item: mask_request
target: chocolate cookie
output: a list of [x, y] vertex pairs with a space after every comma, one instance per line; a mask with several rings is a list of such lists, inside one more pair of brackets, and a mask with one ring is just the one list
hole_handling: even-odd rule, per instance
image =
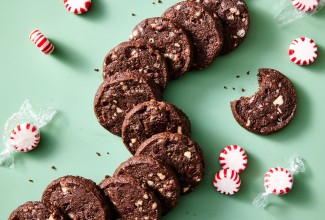
[[103, 67], [103, 74], [104, 80], [118, 72], [134, 71], [138, 72], [143, 75], [152, 79], [156, 83], [163, 89], [166, 87], [169, 79], [168, 67], [166, 62], [164, 58], [159, 51], [150, 46], [143, 42], [137, 41], [133, 41], [129, 42], [124, 42], [120, 44], [110, 51], [107, 55], [104, 60]]
[[112, 214], [112, 210], [111, 204], [107, 201], [105, 197], [97, 186], [93, 181], [77, 176], [65, 176], [53, 181], [51, 184], [50, 183], [43, 193], [42, 201], [45, 205], [51, 209], [58, 209], [72, 219], [76, 219], [83, 220], [89, 219], [104, 220], [113, 219]]
[[161, 219], [161, 208], [159, 200], [156, 197], [152, 190], [151, 190], [143, 183], [136, 179], [131, 176], [123, 175], [119, 175], [115, 177], [110, 177], [103, 180], [99, 185], [102, 190], [105, 194], [108, 199], [112, 202], [117, 212], [117, 217], [124, 220], [144, 219], [157, 220]]
[[134, 155], [136, 151], [142, 142], [149, 138], [153, 135], [158, 133], [165, 132], [178, 133], [190, 136], [191, 132], [191, 125], [189, 120], [185, 113], [173, 105], [165, 102], [152, 101], [148, 101], [140, 104], [133, 108], [130, 112], [126, 114], [125, 119], [122, 126], [122, 134], [123, 142], [130, 152]]
[[136, 156], [138, 157], [133, 157], [128, 160], [120, 165], [115, 171], [114, 176], [123, 175], [130, 175], [136, 178], [145, 183], [147, 183], [148, 187], [152, 189], [156, 194], [161, 203], [162, 211], [163, 215], [170, 211], [178, 204], [180, 196], [180, 188], [178, 180], [173, 170], [166, 166], [160, 162], [148, 156]]
[[223, 27], [223, 31], [224, 39], [223, 46], [221, 54], [226, 54], [232, 51], [238, 47], [242, 43], [245, 38], [249, 28], [250, 20], [249, 15], [248, 8], [246, 4], [243, 0], [186, 0], [192, 2], [199, 2], [201, 3], [214, 14], [214, 16], [220, 19], [222, 23]]
[[142, 143], [138, 149], [135, 155], [147, 155], [164, 163], [170, 166], [175, 172], [179, 180], [181, 188], [181, 194], [185, 194], [190, 192], [194, 190], [199, 184], [202, 180], [204, 174], [205, 168], [205, 161], [201, 147], [195, 142], [187, 136], [180, 134], [166, 132], [164, 133], [160, 133], [153, 136]]
[[192, 69], [197, 70], [204, 69], [215, 60], [216, 56], [220, 53], [223, 45], [223, 38], [222, 25], [218, 18], [214, 18], [213, 14], [210, 13], [202, 4], [194, 2], [188, 2], [184, 1], [176, 4], [166, 10], [162, 16], [173, 21], [186, 30], [190, 37], [193, 43], [194, 49], [194, 55], [193, 60]]
[[191, 42], [185, 31], [180, 27], [176, 24], [164, 18], [160, 17], [156, 17], [147, 19], [138, 24], [134, 29], [130, 37], [130, 40], [143, 40], [147, 42], [159, 50], [164, 56], [167, 62], [171, 80], [172, 79], [176, 79], [180, 77], [186, 73], [190, 69], [192, 61], [193, 51]]
[[235, 118], [240, 125], [249, 131], [259, 134], [269, 134], [277, 132], [289, 124], [296, 112], [297, 104], [297, 95], [294, 86], [288, 78], [276, 70], [263, 68], [264, 69], [259, 69], [259, 89], [252, 97], [243, 97], [231, 103], [231, 108]]
[[117, 73], [101, 84], [96, 94], [94, 102], [94, 110], [97, 118], [100, 124], [105, 128], [112, 133], [116, 135], [121, 135], [121, 129], [124, 118], [126, 113], [130, 111], [133, 107], [140, 103], [154, 99], [158, 100], [162, 100], [162, 95], [159, 87], [154, 83], [150, 80], [146, 80], [141, 74], [134, 72], [126, 72], [122, 73]]
[[48, 220], [46, 219], [55, 220], [62, 220], [65, 218], [57, 211], [53, 211], [55, 212], [50, 211], [43, 203], [39, 202], [33, 202], [29, 201], [22, 205], [12, 212], [9, 218], [9, 220]]

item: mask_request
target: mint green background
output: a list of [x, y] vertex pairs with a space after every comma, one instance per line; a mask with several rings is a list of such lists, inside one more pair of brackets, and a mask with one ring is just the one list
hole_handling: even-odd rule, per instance
[[[293, 219], [297, 220], [310, 219], [322, 219], [325, 204], [324, 143], [325, 119], [324, 115], [325, 73], [324, 51], [325, 45], [324, 27], [325, 11], [285, 27], [280, 27], [273, 18], [274, 0], [253, 1], [247, 0], [251, 15], [251, 28], [246, 40], [238, 50], [226, 56], [218, 58], [215, 63], [205, 70], [197, 72], [189, 72], [185, 77], [170, 83], [165, 93], [165, 99], [183, 109], [191, 119], [193, 130], [193, 138], [201, 144], [207, 158], [207, 171], [203, 182], [196, 191], [182, 198], [178, 207], [163, 219], [226, 219], [230, 220], [245, 219]], [[93, 0], [93, 7], [89, 13], [79, 16], [67, 12], [62, 1], [11, 0], [2, 2], [0, 17], [1, 30], [0, 41], [0, 127], [2, 131], [4, 122], [13, 112], [17, 111], [25, 98], [30, 97], [36, 106], [52, 106], [59, 110], [59, 114], [51, 124], [42, 130], [41, 143], [37, 149], [29, 153], [16, 155], [16, 168], [12, 170], [0, 168], [0, 219], [6, 219], [18, 205], [31, 200], [40, 200], [43, 189], [53, 180], [64, 175], [79, 175], [92, 179], [98, 183], [108, 174], [112, 174], [117, 166], [130, 156], [119, 138], [108, 133], [98, 123], [93, 112], [93, 97], [102, 80], [100, 72], [94, 72], [94, 68], [101, 68], [102, 61], [107, 52], [117, 44], [127, 39], [134, 26], [143, 19], [161, 15], [166, 8], [177, 2], [165, 0], [162, 4], [151, 4], [152, 0]], [[295, 85], [299, 96], [298, 111], [291, 124], [281, 132], [270, 136], [260, 136], [248, 132], [237, 124], [230, 111], [229, 102], [243, 95], [249, 96], [257, 90], [257, 70], [262, 67], [268, 67], [276, 69], [287, 75]], [[305, 157], [306, 172], [296, 177], [293, 190], [287, 195], [280, 197], [271, 197], [271, 205], [265, 209], [256, 209], [251, 204], [254, 197], [263, 190], [263, 175], [270, 168], [276, 166], [286, 166], [285, 159], [295, 154]], [[217, 160], [220, 150], [228, 144], [238, 144], [245, 148], [249, 156], [249, 167], [241, 174], [242, 186], [239, 193], [233, 196], [225, 196], [216, 192], [212, 186], [212, 180], [215, 172], [221, 168]], [[311, 66], [301, 67], [291, 63], [287, 54], [290, 41], [301, 36], [311, 37], [319, 44], [319, 59]], [[46, 56], [39, 51], [28, 38], [29, 33], [38, 27], [54, 44], [56, 49], [52, 55]], [[52, 165], [57, 167], [56, 171], [51, 170]], [[95, 152], [101, 152], [101, 157], [97, 156]], [[246, 71], [251, 71], [251, 75], [246, 75]], [[241, 88], [245, 88], [246, 92], [241, 92]], [[137, 14], [132, 18], [131, 13]], [[35, 180], [30, 184], [29, 179]]]

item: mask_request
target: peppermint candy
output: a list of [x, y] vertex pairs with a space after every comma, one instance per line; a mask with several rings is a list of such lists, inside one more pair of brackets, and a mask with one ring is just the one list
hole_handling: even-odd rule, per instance
[[320, 0], [292, 0], [292, 3], [294, 7], [301, 11], [309, 12], [317, 8], [319, 4]]
[[52, 53], [54, 49], [54, 47], [52, 43], [38, 30], [36, 29], [37, 30], [33, 30], [29, 35], [30, 40], [45, 54], [47, 55]]
[[219, 159], [219, 161], [223, 169], [231, 169], [239, 173], [243, 171], [246, 168], [247, 164], [247, 155], [245, 151], [240, 146], [236, 145], [229, 145], [222, 150]]
[[315, 43], [312, 39], [304, 37], [300, 38], [298, 38], [292, 41], [289, 48], [289, 56], [292, 62], [299, 65], [308, 65], [312, 63], [316, 60], [318, 53], [317, 45]]
[[90, 9], [91, 5], [91, 0], [64, 0], [65, 7], [66, 7], [68, 11], [73, 13], [76, 14], [83, 14], [87, 12]]
[[23, 152], [27, 152], [36, 148], [40, 141], [40, 135], [39, 131], [37, 127], [28, 123], [24, 123], [15, 127], [11, 133], [10, 138], [12, 146], [18, 151]]
[[239, 175], [239, 173], [243, 171], [247, 165], [247, 155], [243, 148], [237, 145], [230, 145], [222, 149], [221, 153], [219, 157], [219, 161], [223, 169], [217, 172], [214, 179], [213, 183], [216, 190], [221, 193], [228, 195], [232, 195], [238, 192], [240, 188], [241, 182]]
[[240, 178], [238, 174], [238, 173], [233, 170], [227, 169], [223, 169], [216, 173], [213, 183], [216, 190], [221, 193], [224, 194], [228, 195], [232, 195], [238, 192], [240, 188], [241, 182]]
[[275, 168], [271, 168], [265, 175], [264, 180], [264, 186], [267, 193], [278, 195], [282, 195], [288, 193], [292, 188], [293, 184], [293, 180], [291, 172], [284, 168], [276, 167]]

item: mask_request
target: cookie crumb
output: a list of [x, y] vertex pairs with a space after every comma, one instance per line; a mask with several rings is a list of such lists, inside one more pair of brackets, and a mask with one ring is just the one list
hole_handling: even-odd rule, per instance
[[247, 75], [251, 74], [250, 73], [250, 71], [247, 71]]
[[31, 179], [29, 179], [29, 182], [33, 183], [34, 181]]
[[235, 90], [236, 90], [234, 86], [232, 89]]
[[135, 14], [133, 13], [130, 15], [135, 16]]
[[227, 89], [227, 86], [224, 86], [224, 89]]
[[240, 78], [239, 74], [238, 76], [237, 74], [236, 78]]
[[99, 72], [99, 69], [97, 68], [94, 69], [95, 72]]
[[242, 92], [245, 92], [246, 91], [243, 87], [242, 90]]
[[105, 175], [105, 179], [107, 178], [111, 178], [110, 177], [109, 175]]
[[160, 0], [158, 0], [158, 3], [162, 3], [162, 1]]
[[51, 166], [52, 171], [53, 170], [56, 170], [56, 167], [55, 166]]
[[102, 155], [98, 152], [96, 152], [97, 156], [101, 156]]

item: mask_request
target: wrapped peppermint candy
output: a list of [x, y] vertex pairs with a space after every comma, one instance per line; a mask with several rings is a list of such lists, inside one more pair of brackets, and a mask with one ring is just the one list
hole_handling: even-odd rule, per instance
[[29, 99], [26, 99], [23, 103], [19, 111], [8, 118], [4, 126], [3, 141], [5, 148], [0, 154], [0, 166], [2, 166], [10, 168], [14, 168], [14, 156], [15, 152], [27, 152], [37, 147], [40, 140], [40, 134], [39, 129], [43, 127], [51, 121], [57, 111], [51, 108], [46, 108], [42, 109], [41, 108], [39, 112], [35, 112], [33, 109]]
[[279, 167], [272, 168], [265, 174], [264, 181], [265, 192], [260, 194], [254, 199], [253, 204], [256, 207], [264, 207], [268, 205], [269, 201], [268, 199], [270, 195], [283, 195], [287, 193], [292, 189], [293, 183], [293, 176], [297, 174], [305, 171], [305, 169], [303, 161], [301, 157], [297, 156], [296, 157], [292, 157], [288, 162], [289, 162], [290, 168], [287, 169]]
[[279, 24], [283, 24], [282, 25], [290, 23], [299, 19], [303, 17], [312, 15], [318, 12], [322, 9], [325, 4], [325, 0], [277, 0], [276, 4], [277, 8], [275, 12], [275, 18]]

